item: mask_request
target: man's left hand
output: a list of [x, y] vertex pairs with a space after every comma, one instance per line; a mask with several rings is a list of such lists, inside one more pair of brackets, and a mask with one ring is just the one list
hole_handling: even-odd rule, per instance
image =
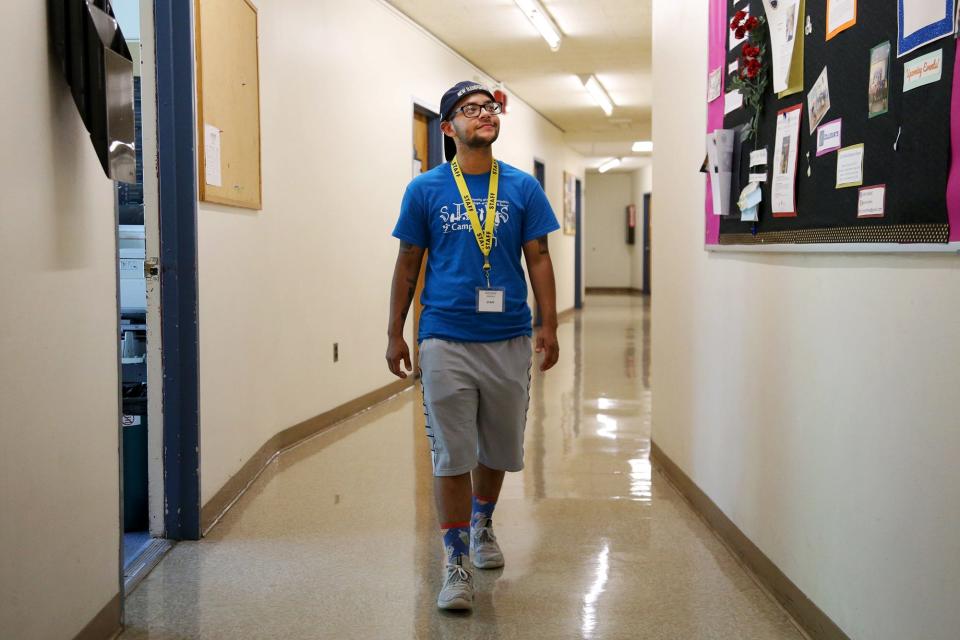
[[542, 327], [537, 331], [536, 346], [536, 353], [544, 355], [542, 363], [539, 371], [544, 372], [551, 368], [557, 363], [559, 356], [559, 346], [555, 328]]

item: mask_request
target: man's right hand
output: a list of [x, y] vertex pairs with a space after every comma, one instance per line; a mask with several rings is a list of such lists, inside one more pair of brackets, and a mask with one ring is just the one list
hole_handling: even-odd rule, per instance
[[386, 358], [389, 370], [395, 375], [403, 379], [408, 377], [407, 373], [402, 370], [400, 365], [402, 360], [408, 373], [412, 371], [412, 367], [409, 349], [405, 340], [400, 336], [395, 337], [390, 337], [386, 354]]

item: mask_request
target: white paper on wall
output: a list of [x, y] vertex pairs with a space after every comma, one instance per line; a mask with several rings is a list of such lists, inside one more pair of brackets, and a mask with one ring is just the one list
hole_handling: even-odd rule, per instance
[[217, 127], [209, 124], [204, 124], [204, 150], [205, 172], [205, 184], [218, 187], [222, 186], [221, 132]]

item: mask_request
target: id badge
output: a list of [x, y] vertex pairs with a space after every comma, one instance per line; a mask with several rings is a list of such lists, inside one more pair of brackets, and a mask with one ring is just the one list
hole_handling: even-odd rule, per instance
[[477, 288], [477, 313], [500, 313], [504, 312], [505, 288]]

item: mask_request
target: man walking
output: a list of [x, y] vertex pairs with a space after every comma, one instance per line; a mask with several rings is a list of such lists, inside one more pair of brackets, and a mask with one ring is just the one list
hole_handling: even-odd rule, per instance
[[543, 322], [536, 339], [536, 351], [543, 354], [542, 372], [552, 367], [558, 358], [555, 282], [546, 235], [560, 228], [543, 190], [532, 176], [493, 158], [492, 146], [499, 136], [501, 106], [486, 87], [472, 82], [460, 82], [442, 96], [440, 110], [446, 158], [450, 161], [415, 178], [407, 188], [393, 235], [401, 241], [392, 284], [386, 359], [391, 372], [404, 379], [412, 368], [403, 330], [426, 249], [429, 253], [418, 337], [427, 434], [431, 442], [435, 497], [446, 559], [445, 578], [437, 603], [441, 609], [471, 609], [473, 601], [472, 565], [482, 569], [502, 567], [505, 561], [492, 530], [492, 518], [505, 473], [523, 469], [523, 439], [529, 396], [531, 353], [531, 314], [527, 301], [527, 286], [520, 260], [523, 253]]

